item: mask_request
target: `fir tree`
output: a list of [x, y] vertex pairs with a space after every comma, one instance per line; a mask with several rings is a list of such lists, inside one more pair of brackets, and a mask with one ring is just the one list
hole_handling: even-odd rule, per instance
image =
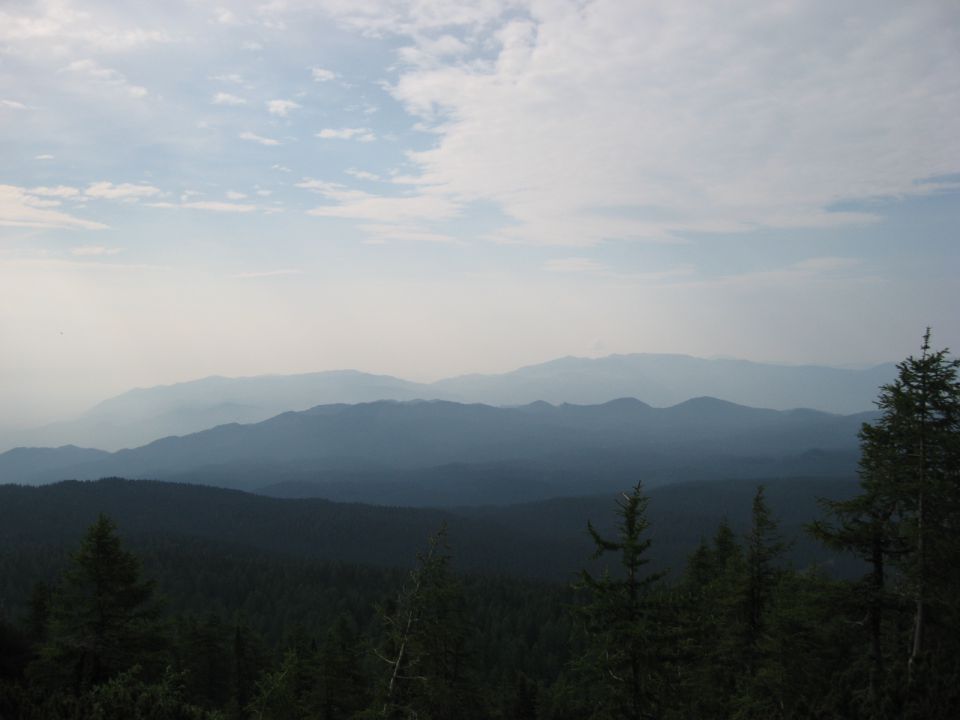
[[645, 566], [650, 562], [646, 555], [652, 541], [646, 535], [649, 524], [646, 518], [648, 501], [639, 482], [630, 493], [623, 493], [617, 504], [618, 525], [616, 539], [606, 539], [588, 522], [588, 531], [596, 547], [594, 557], [599, 558], [608, 553], [617, 553], [619, 562], [616, 576], [605, 568], [597, 578], [584, 569], [581, 574], [581, 587], [589, 591], [590, 599], [583, 609], [587, 624], [590, 646], [582, 666], [598, 670], [601, 689], [595, 716], [627, 718], [634, 720], [650, 715], [658, 705], [661, 692], [661, 658], [654, 601], [650, 592], [664, 573], [645, 573]]

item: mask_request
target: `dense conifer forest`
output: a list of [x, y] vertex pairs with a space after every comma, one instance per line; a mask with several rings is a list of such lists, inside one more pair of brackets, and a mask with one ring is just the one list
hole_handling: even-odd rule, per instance
[[0, 609], [0, 718], [266, 719], [271, 718], [505, 719], [654, 718], [954, 718], [960, 716], [960, 386], [957, 360], [930, 348], [928, 337], [920, 355], [901, 362], [897, 379], [880, 391], [878, 419], [861, 430], [860, 488], [846, 497], [827, 499], [806, 533], [833, 551], [857, 560], [851, 577], [840, 577], [815, 564], [797, 565], [787, 560], [790, 549], [761, 485], [754, 488], [742, 531], [725, 522], [705, 530], [700, 544], [667, 575], [658, 554], [647, 493], [640, 483], [608, 504], [613, 523], [591, 522], [584, 530], [594, 551], [574, 583], [478, 570], [464, 573], [452, 566], [458, 552], [442, 514], [406, 570], [195, 538], [140, 537], [133, 550], [112, 518], [100, 514], [76, 548], [24, 541], [1, 567], [3, 586], [20, 588], [21, 602]]

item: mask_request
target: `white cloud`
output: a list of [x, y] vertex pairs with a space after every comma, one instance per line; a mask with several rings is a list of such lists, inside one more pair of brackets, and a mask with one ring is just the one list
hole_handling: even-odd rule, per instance
[[14, 110], [25, 110], [29, 109], [27, 105], [18, 101], [15, 101], [7, 99], [0, 99], [0, 107], [3, 107]]
[[276, 99], [265, 102], [269, 113], [281, 117], [287, 117], [292, 110], [299, 109], [301, 105], [291, 100]]
[[225, 25], [236, 25], [240, 24], [238, 17], [230, 10], [223, 7], [218, 7], [214, 12], [214, 17], [217, 23]]
[[0, 185], [0, 226], [30, 227], [35, 228], [100, 229], [108, 227], [102, 223], [79, 218], [51, 208], [58, 206], [59, 201], [40, 198], [29, 193], [26, 189], [9, 185]]
[[233, 191], [227, 191], [225, 194], [228, 200], [236, 201], [237, 200], [241, 200], [247, 197], [247, 194], [241, 192]]
[[70, 253], [75, 256], [85, 257], [98, 256], [109, 256], [119, 254], [123, 249], [97, 245], [95, 246], [82, 246], [71, 249]]
[[331, 70], [319, 67], [313, 67], [311, 70], [311, 76], [314, 81], [319, 82], [325, 82], [334, 80], [337, 76], [337, 74]]
[[288, 173], [292, 172], [291, 168], [280, 164], [275, 164], [271, 166], [271, 169], [281, 172]]
[[182, 203], [182, 207], [187, 208], [217, 212], [234, 213], [245, 213], [250, 212], [256, 209], [255, 205], [215, 201], [195, 201]]
[[[916, 180], [960, 170], [960, 137], [952, 130], [960, 113], [957, 62], [952, 28], [960, 21], [957, 8], [940, 3], [851, 5], [826, 2], [758, 4], [744, 0], [717, 6], [688, 1], [638, 3], [604, 0], [588, 3], [561, 0], [523, 4], [528, 13], [503, 13], [510, 3], [488, 2], [477, 8], [457, 4], [382, 3], [362, 8], [337, 3], [334, 10], [343, 22], [369, 33], [396, 34], [409, 41], [400, 58], [408, 62], [389, 91], [438, 140], [433, 148], [411, 155], [425, 184], [463, 207], [475, 201], [498, 205], [510, 221], [494, 235], [498, 241], [587, 246], [613, 237], [664, 241], [691, 232], [741, 232], [760, 227], [825, 227], [870, 221], [869, 213], [830, 211], [844, 201], [934, 192]], [[442, 40], [456, 26], [462, 28], [452, 40]]]
[[37, 155], [33, 158], [36, 160], [45, 161], [53, 160], [54, 156], [50, 154], [39, 154], [41, 155]]
[[46, 197], [56, 197], [65, 198], [74, 197], [80, 194], [80, 190], [74, 187], [61, 185], [50, 187], [43, 186], [31, 188], [29, 194]]
[[210, 76], [210, 79], [221, 82], [236, 84], [244, 84], [244, 79], [242, 75], [238, 73], [227, 73], [218, 75]]
[[367, 128], [342, 128], [338, 129], [326, 128], [316, 133], [316, 137], [323, 139], [341, 139], [348, 140], [355, 139], [361, 142], [370, 142], [376, 139], [376, 135]]
[[119, 90], [134, 98], [142, 98], [148, 94], [144, 87], [129, 83], [125, 75], [115, 69], [104, 67], [94, 60], [89, 58], [73, 61], [64, 67], [63, 71], [81, 77], [86, 77], [89, 81], [104, 87]]
[[247, 131], [241, 133], [238, 137], [243, 140], [255, 142], [265, 146], [277, 146], [281, 144], [280, 141], [272, 138], [261, 136], [252, 132]]
[[72, 7], [72, 3], [63, 0], [23, 4], [20, 8], [0, 10], [0, 43], [7, 46], [4, 50], [24, 55], [51, 51], [60, 54], [74, 48], [106, 53], [122, 52], [154, 44], [171, 42], [170, 36], [161, 29], [145, 30], [135, 25], [118, 22], [115, 14], [92, 12], [87, 8]]
[[[307, 178], [294, 186], [318, 193], [331, 202], [308, 211], [309, 215], [324, 217], [335, 217], [357, 219], [377, 226], [386, 224], [406, 227], [411, 232], [421, 232], [423, 222], [437, 222], [451, 219], [457, 215], [459, 207], [446, 196], [439, 193], [429, 194], [390, 196], [377, 195], [347, 187], [342, 184]], [[398, 226], [395, 231], [401, 232]]]
[[371, 172], [351, 168], [344, 171], [349, 175], [358, 179], [368, 181], [377, 181], [381, 180], [381, 176]]
[[161, 193], [160, 189], [147, 184], [140, 184], [122, 183], [118, 185], [105, 181], [90, 184], [84, 191], [84, 195], [91, 198], [115, 200], [136, 201], [143, 198], [153, 197]]
[[216, 105], [233, 106], [238, 106], [246, 104], [247, 101], [243, 98], [230, 93], [222, 92], [218, 92], [213, 95], [211, 102]]

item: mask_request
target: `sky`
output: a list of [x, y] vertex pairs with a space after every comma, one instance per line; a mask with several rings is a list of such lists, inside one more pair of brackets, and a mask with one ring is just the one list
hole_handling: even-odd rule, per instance
[[31, 425], [66, 416], [120, 391], [218, 374], [233, 376], [352, 368], [424, 381], [468, 372], [499, 372], [565, 355], [670, 352], [781, 362], [859, 366], [899, 359], [918, 350], [924, 327], [933, 326], [933, 345], [960, 347], [960, 242], [960, 5], [952, 0], [777, 1], [513, 0], [34, 1], [4, 0], [0, 10], [0, 426]]

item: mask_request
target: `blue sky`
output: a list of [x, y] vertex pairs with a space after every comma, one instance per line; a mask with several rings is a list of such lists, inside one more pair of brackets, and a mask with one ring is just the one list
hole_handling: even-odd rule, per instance
[[501, 371], [563, 355], [656, 351], [846, 365], [896, 360], [915, 350], [925, 325], [933, 325], [937, 345], [960, 345], [956, 305], [960, 216], [960, 7], [951, 2], [730, 2], [355, 0], [104, 2], [13, 2], [0, 5], [0, 330], [6, 352], [0, 358], [0, 424], [29, 424], [68, 414], [129, 387], [173, 382], [213, 374], [285, 373], [350, 367], [423, 380], [460, 373]]

